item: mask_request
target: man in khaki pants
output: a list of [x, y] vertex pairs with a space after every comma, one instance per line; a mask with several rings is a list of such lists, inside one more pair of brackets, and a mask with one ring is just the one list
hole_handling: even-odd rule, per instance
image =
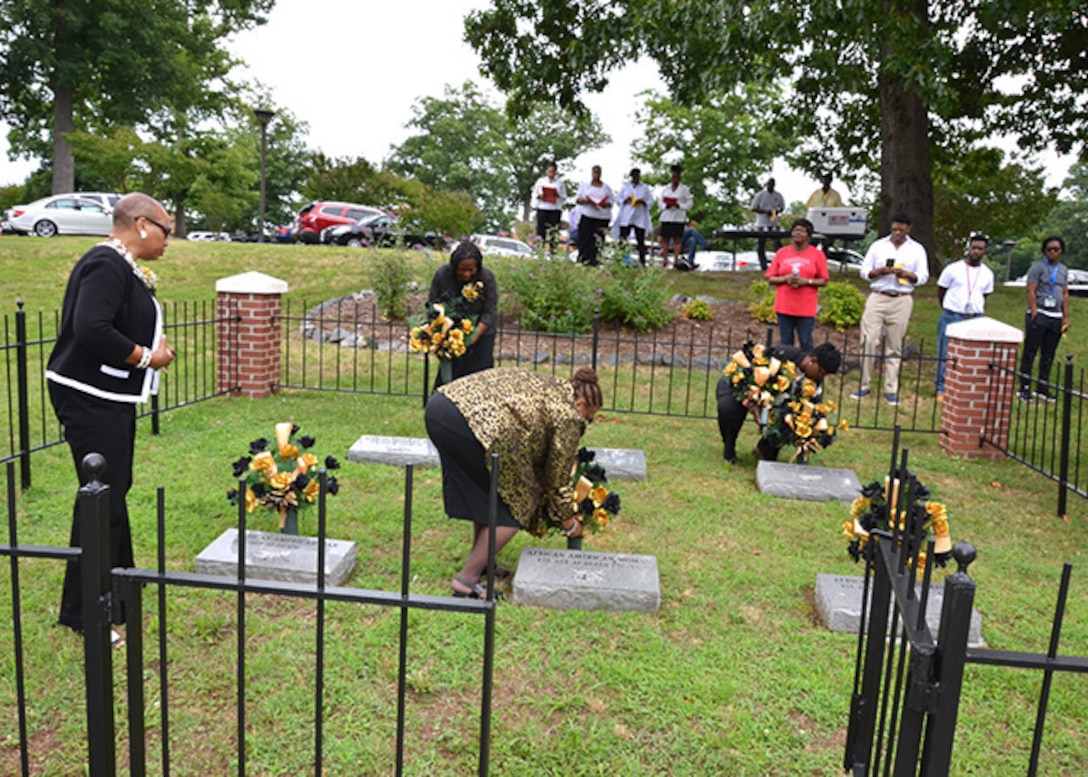
[[899, 405], [898, 382], [903, 342], [913, 307], [912, 291], [928, 281], [928, 262], [925, 248], [910, 237], [911, 220], [909, 215], [901, 213], [892, 216], [891, 234], [872, 243], [859, 272], [871, 282], [871, 292], [867, 300], [861, 324], [862, 352], [862, 375], [860, 388], [850, 396], [858, 400], [869, 396], [875, 349], [880, 339], [882, 329], [886, 331], [884, 350], [885, 365], [883, 389], [886, 401], [891, 405]]

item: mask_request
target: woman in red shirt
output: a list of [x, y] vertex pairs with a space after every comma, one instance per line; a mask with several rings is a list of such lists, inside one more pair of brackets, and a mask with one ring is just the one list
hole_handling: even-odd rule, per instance
[[781, 344], [794, 346], [794, 335], [796, 331], [800, 348], [807, 352], [813, 349], [813, 331], [818, 304], [818, 288], [827, 284], [829, 278], [826, 257], [820, 249], [810, 244], [814, 228], [809, 220], [802, 218], [795, 221], [791, 231], [791, 244], [778, 250], [765, 275], [770, 284], [777, 287], [774, 309], [778, 320]]

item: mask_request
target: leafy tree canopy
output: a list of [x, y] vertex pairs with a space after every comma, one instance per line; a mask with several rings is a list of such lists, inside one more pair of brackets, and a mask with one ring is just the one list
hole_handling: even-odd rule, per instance
[[11, 127], [9, 141], [15, 153], [52, 159], [53, 191], [72, 190], [74, 182], [73, 156], [66, 136], [73, 131], [106, 133], [119, 126], [156, 128], [168, 135], [175, 129], [173, 118], [183, 117], [188, 121], [219, 113], [227, 103], [231, 89], [226, 77], [234, 63], [220, 43], [229, 35], [263, 22], [274, 0], [160, 0], [139, 9], [127, 0], [56, 2], [52, 0], [6, 0], [0, 6], [0, 114]]
[[883, 220], [896, 210], [913, 211], [916, 235], [934, 249], [931, 148], [950, 141], [969, 142], [998, 131], [1017, 135], [1024, 147], [1039, 148], [1053, 143], [1060, 151], [1082, 149], [1088, 124], [1088, 20], [1082, 0], [947, 0], [845, 0], [841, 2], [785, 3], [769, 0], [492, 0], [490, 7], [467, 15], [465, 37], [481, 57], [483, 72], [508, 93], [514, 110], [526, 111], [531, 102], [544, 98], [576, 106], [582, 93], [603, 90], [611, 70], [642, 55], [654, 59], [677, 101], [690, 105], [746, 82], [790, 83], [792, 96], [779, 118], [810, 143], [790, 160], [815, 177], [822, 169], [877, 170], [881, 178], [879, 211]]
[[466, 81], [459, 89], [446, 85], [443, 97], [423, 97], [413, 107], [413, 117], [408, 126], [418, 131], [393, 150], [386, 163], [389, 170], [416, 178], [432, 188], [468, 192], [484, 213], [491, 229], [505, 228], [513, 212], [519, 208], [526, 215], [533, 182], [541, 175], [545, 160], [556, 160], [562, 170], [583, 152], [603, 145], [609, 141], [594, 118], [549, 106], [529, 106], [526, 113], [513, 119], [481, 93], [475, 84]]
[[749, 84], [734, 90], [728, 95], [711, 97], [696, 105], [684, 106], [658, 94], [644, 93], [646, 99], [636, 116], [644, 131], [633, 143], [633, 157], [642, 167], [643, 178], [650, 184], [665, 184], [670, 178], [669, 165], [679, 162], [684, 166], [684, 180], [691, 187], [695, 205], [691, 217], [714, 230], [728, 224], [743, 224], [751, 220], [748, 208], [753, 193], [761, 189], [775, 158], [783, 155], [797, 141], [773, 126], [771, 118], [781, 109], [781, 98], [777, 89]]

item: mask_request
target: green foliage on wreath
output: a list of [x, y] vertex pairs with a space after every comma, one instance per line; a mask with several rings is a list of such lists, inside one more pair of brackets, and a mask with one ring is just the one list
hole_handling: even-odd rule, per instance
[[747, 309], [760, 323], [777, 323], [777, 317], [774, 311], [774, 306], [776, 291], [767, 280], [759, 280], [751, 284], [748, 295], [749, 303]]
[[817, 320], [821, 325], [832, 326], [838, 331], [842, 332], [859, 324], [864, 311], [865, 297], [855, 286], [847, 282], [833, 282], [826, 285], [820, 292], [820, 310], [817, 316]]

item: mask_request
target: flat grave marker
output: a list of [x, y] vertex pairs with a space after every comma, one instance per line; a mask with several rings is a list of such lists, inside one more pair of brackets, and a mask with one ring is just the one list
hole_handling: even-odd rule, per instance
[[[284, 582], [307, 584], [317, 584], [318, 539], [314, 537], [253, 531], [246, 531], [245, 577]], [[197, 573], [238, 578], [238, 529], [230, 528], [225, 531], [196, 557], [195, 566]], [[349, 576], [354, 567], [356, 556], [356, 544], [352, 541], [325, 539], [325, 585], [338, 586]]]
[[512, 602], [521, 605], [566, 609], [657, 612], [660, 606], [660, 590], [656, 556], [651, 556], [526, 547], [521, 552], [513, 584]]
[[839, 469], [765, 461], [759, 461], [756, 472], [757, 485], [760, 492], [780, 497], [811, 501], [835, 501], [851, 502], [861, 494], [861, 485], [854, 470]]

